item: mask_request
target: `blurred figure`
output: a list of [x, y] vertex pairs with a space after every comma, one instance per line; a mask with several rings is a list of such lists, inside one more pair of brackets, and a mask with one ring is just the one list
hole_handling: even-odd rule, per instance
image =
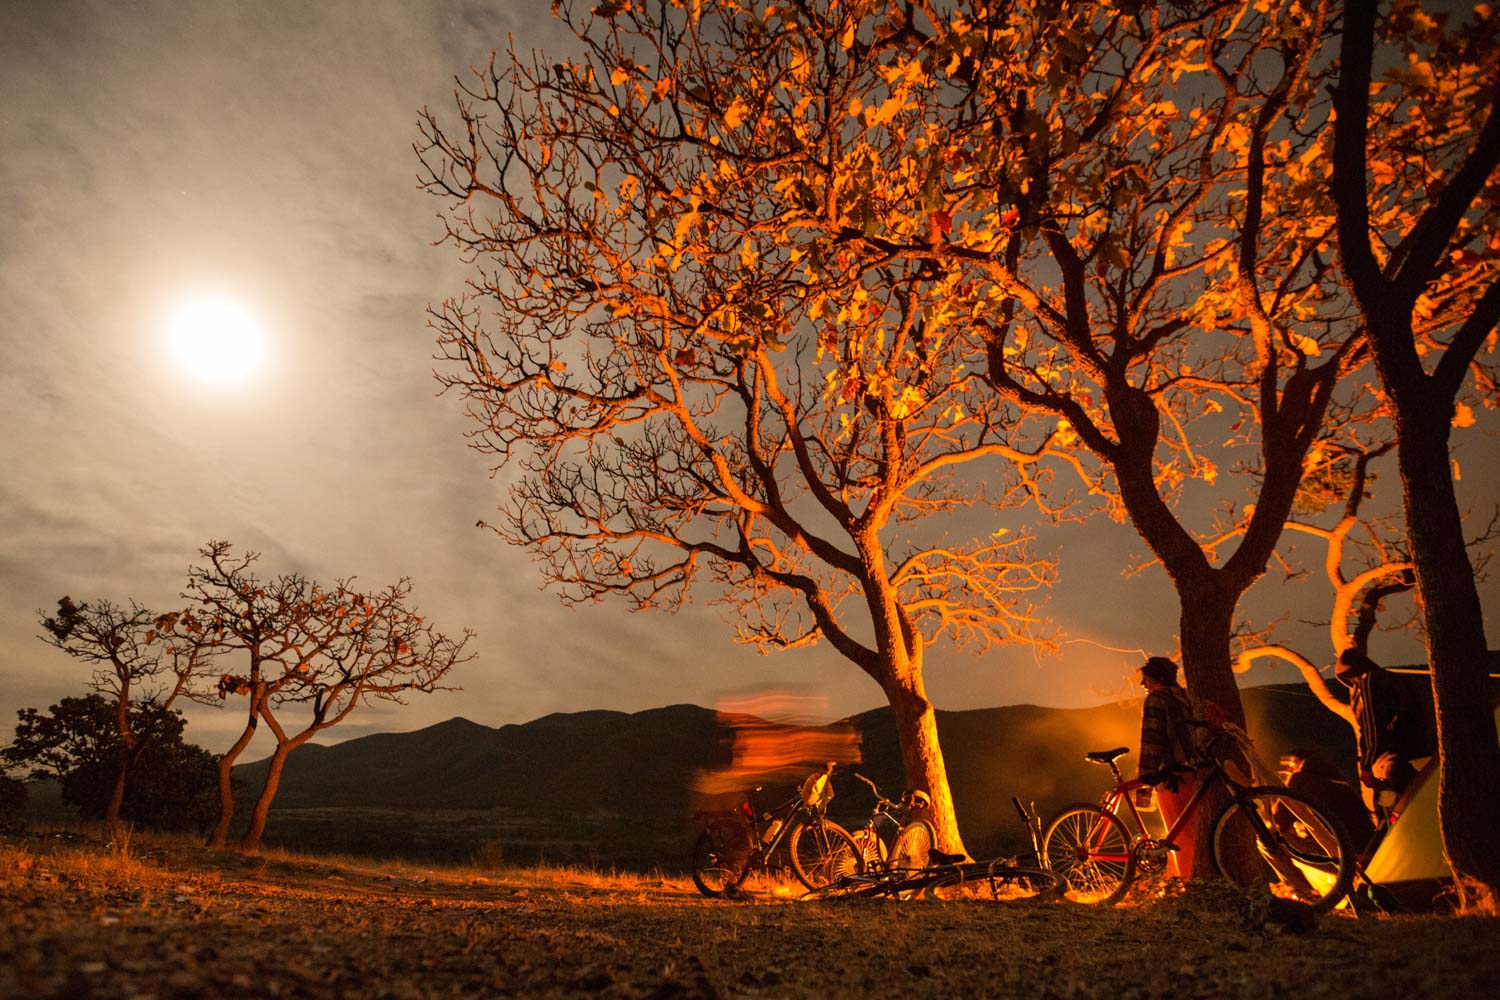
[[805, 691], [777, 688], [721, 697], [717, 710], [719, 727], [727, 734], [729, 759], [727, 765], [699, 772], [695, 789], [703, 806], [716, 797], [739, 794], [758, 785], [792, 784], [806, 777], [810, 768], [825, 769], [829, 763], [858, 763], [861, 759], [860, 735], [847, 719], [819, 725], [818, 718], [826, 718], [826, 698]]
[[1288, 788], [1303, 795], [1343, 829], [1356, 849], [1361, 855], [1376, 831], [1364, 806], [1358, 786], [1341, 774], [1333, 764], [1313, 751], [1297, 749], [1281, 758], [1281, 774]]
[[[1169, 828], [1181, 816], [1200, 782], [1196, 772], [1191, 766], [1195, 758], [1193, 736], [1189, 722], [1195, 714], [1188, 693], [1178, 682], [1178, 665], [1168, 657], [1152, 656], [1138, 669], [1140, 683], [1147, 693], [1143, 704], [1138, 776], [1143, 783], [1154, 786], [1163, 822]], [[1195, 817], [1172, 839], [1176, 850], [1169, 854], [1169, 872], [1187, 880], [1192, 874], [1197, 836]]]
[[1342, 652], [1335, 667], [1335, 677], [1348, 688], [1355, 721], [1359, 775], [1364, 802], [1369, 813], [1379, 822], [1416, 775], [1415, 761], [1433, 754], [1431, 725], [1419, 706], [1413, 704], [1396, 678], [1361, 651], [1352, 647]]

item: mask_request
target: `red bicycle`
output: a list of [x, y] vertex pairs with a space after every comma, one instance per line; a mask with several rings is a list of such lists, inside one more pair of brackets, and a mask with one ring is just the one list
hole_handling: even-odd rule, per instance
[[[1110, 768], [1115, 783], [1098, 804], [1077, 804], [1066, 807], [1051, 820], [1042, 839], [1042, 863], [1062, 879], [1070, 899], [1111, 904], [1123, 897], [1136, 875], [1144, 869], [1160, 868], [1212, 787], [1226, 789], [1230, 798], [1211, 821], [1212, 860], [1217, 873], [1246, 889], [1262, 886], [1275, 895], [1300, 900], [1319, 912], [1332, 908], [1350, 890], [1356, 861], [1350, 839], [1317, 804], [1283, 786], [1246, 786], [1228, 773], [1216, 752], [1193, 764], [1202, 781], [1183, 811], [1161, 839], [1150, 836], [1134, 800], [1134, 792], [1144, 785], [1139, 779], [1124, 779], [1115, 762], [1129, 750], [1121, 747], [1086, 754], [1084, 760]], [[1236, 848], [1255, 844], [1254, 854]]]

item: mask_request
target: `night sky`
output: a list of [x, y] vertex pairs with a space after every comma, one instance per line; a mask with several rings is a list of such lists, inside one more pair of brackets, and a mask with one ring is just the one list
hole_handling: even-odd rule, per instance
[[[825, 647], [764, 657], [735, 644], [704, 586], [681, 615], [629, 614], [621, 603], [566, 610], [541, 584], [529, 557], [474, 526], [493, 513], [506, 481], [465, 445], [459, 401], [436, 395], [425, 306], [459, 289], [465, 270], [450, 249], [434, 249], [439, 202], [417, 191], [412, 143], [421, 106], [451, 107], [452, 78], [514, 35], [520, 48], [566, 46], [544, 2], [219, 2], [4, 0], [0, 4], [0, 413], [0, 740], [20, 709], [82, 692], [88, 670], [37, 640], [38, 616], [64, 594], [173, 608], [198, 546], [218, 537], [263, 554], [263, 575], [296, 570], [324, 580], [353, 575], [370, 588], [410, 575], [419, 607], [447, 630], [476, 629], [478, 658], [453, 677], [463, 691], [419, 698], [407, 707], [368, 706], [320, 740], [418, 728], [459, 714], [486, 725], [525, 721], [550, 712], [602, 708], [633, 711], [682, 701], [711, 705], [724, 693], [767, 684], [800, 685], [826, 696], [830, 715], [864, 710], [884, 702], [875, 684]], [[1129, 527], [1101, 521], [1061, 534], [1063, 583], [1051, 609], [1073, 641], [1054, 659], [1014, 647], [979, 656], [942, 643], [929, 653], [928, 690], [940, 709], [1028, 702], [1075, 707], [1125, 696], [1142, 653], [1175, 648], [1176, 604], [1159, 569], [1125, 580], [1118, 569], [1143, 547]], [[203, 295], [236, 301], [266, 336], [261, 367], [238, 382], [211, 383], [185, 370], [168, 346], [174, 314]], [[1317, 618], [1324, 590], [1317, 574], [1299, 591], [1269, 576], [1255, 593], [1272, 618], [1297, 601], [1294, 617]], [[244, 723], [240, 702], [230, 711], [190, 708], [189, 738], [218, 752]], [[1471, 502], [1494, 506], [1493, 479], [1469, 474], [1460, 484]], [[1373, 652], [1391, 662], [1416, 658], [1418, 645], [1381, 639]], [[1326, 661], [1326, 631], [1304, 629], [1304, 649]], [[1283, 668], [1257, 671], [1246, 682], [1296, 679]], [[1494, 440], [1474, 434], [1462, 447], [1487, 456]]]

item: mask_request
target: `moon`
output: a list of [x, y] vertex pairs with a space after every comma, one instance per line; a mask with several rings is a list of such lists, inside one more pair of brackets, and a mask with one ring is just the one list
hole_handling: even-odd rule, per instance
[[174, 313], [169, 326], [169, 349], [177, 364], [190, 375], [204, 382], [223, 385], [244, 382], [260, 368], [265, 356], [265, 337], [253, 314], [241, 303], [226, 297], [205, 297], [184, 302]]

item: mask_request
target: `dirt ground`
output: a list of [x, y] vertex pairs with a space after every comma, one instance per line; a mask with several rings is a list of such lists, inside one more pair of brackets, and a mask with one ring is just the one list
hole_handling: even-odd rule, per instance
[[564, 871], [471, 872], [214, 852], [184, 844], [135, 848], [123, 854], [81, 840], [17, 835], [0, 838], [0, 997], [105, 998], [330, 997], [409, 998], [488, 995], [652, 997], [1016, 996], [1021, 997], [1490, 997], [1500, 995], [1500, 919], [1450, 917], [1358, 919], [1335, 914], [1298, 933], [1265, 920], [1264, 910], [1218, 887], [1195, 885], [1168, 897], [1106, 910], [1063, 902], [917, 901], [800, 902], [762, 886], [741, 902], [704, 900], [683, 880]]

